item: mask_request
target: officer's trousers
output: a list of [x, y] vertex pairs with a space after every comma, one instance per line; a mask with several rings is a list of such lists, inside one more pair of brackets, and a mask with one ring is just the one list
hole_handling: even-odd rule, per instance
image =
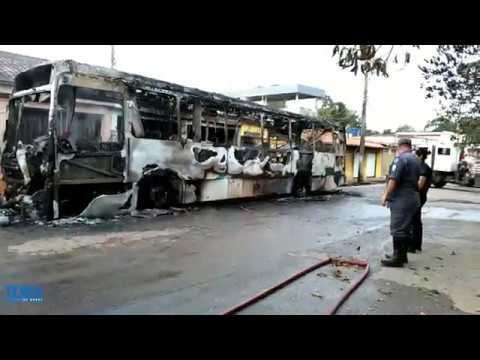
[[412, 220], [411, 235], [411, 243], [410, 245], [414, 247], [416, 249], [421, 250], [422, 246], [423, 235], [422, 212], [422, 208], [426, 201], [426, 200], [422, 199], [421, 204], [414, 216]]
[[391, 215], [390, 222], [390, 232], [393, 237], [398, 238], [403, 240], [401, 241], [407, 241], [411, 238], [412, 224], [413, 219], [417, 212], [420, 208], [420, 201], [418, 196], [409, 196], [407, 197], [393, 199], [390, 203], [390, 211]]
[[416, 249], [421, 249], [422, 244], [423, 230], [423, 226], [421, 216], [421, 208], [419, 208], [413, 217], [412, 222], [411, 247], [412, 246]]

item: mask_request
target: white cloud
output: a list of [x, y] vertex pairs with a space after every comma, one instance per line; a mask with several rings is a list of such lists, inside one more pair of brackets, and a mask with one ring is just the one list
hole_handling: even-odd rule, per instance
[[[350, 71], [340, 70], [331, 56], [332, 46], [327, 45], [309, 46], [209, 46], [197, 45], [193, 46], [177, 45], [134, 46], [120, 45], [116, 47], [117, 65], [118, 69], [216, 92], [241, 90], [261, 85], [301, 83], [322, 88], [336, 101], [342, 101], [360, 114], [362, 105], [363, 79], [361, 75], [354, 76]], [[435, 102], [424, 99], [424, 92], [420, 89], [421, 75], [417, 65], [434, 52], [434, 46], [423, 46], [420, 51], [412, 51], [412, 62], [401, 71], [392, 71], [388, 79], [376, 78], [371, 79], [369, 89], [369, 104], [367, 114], [368, 127], [377, 130], [388, 128], [396, 129], [400, 124], [409, 124], [421, 130], [427, 121], [435, 116]], [[55, 60], [68, 58], [83, 62], [105, 66], [109, 66], [110, 58], [110, 47], [106, 45], [68, 45], [64, 46], [22, 45], [0, 45], [0, 50], [8, 51]]]

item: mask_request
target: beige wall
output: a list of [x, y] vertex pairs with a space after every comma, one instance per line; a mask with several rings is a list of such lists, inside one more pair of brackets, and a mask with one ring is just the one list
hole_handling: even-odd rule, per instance
[[386, 175], [384, 176], [388, 175], [390, 166], [395, 156], [395, 150], [390, 148], [386, 148], [383, 152], [382, 165], [382, 173]]
[[[384, 152], [384, 149], [370, 148], [365, 148], [365, 157], [370, 153], [376, 154], [375, 173], [375, 177], [369, 177], [368, 180], [371, 181], [384, 181], [386, 174], [384, 170], [384, 163], [386, 159]], [[345, 168], [346, 184], [351, 184], [356, 183], [356, 177], [354, 177], [354, 153], [358, 151], [358, 147], [348, 146], [345, 156]], [[363, 173], [366, 174], [367, 170], [367, 162], [364, 162]]]

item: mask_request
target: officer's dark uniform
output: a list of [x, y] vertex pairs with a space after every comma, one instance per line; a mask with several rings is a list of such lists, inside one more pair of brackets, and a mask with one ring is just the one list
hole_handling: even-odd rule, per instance
[[390, 225], [390, 231], [393, 238], [393, 246], [394, 250], [393, 259], [381, 261], [385, 265], [401, 265], [407, 261], [407, 246], [410, 242], [411, 234], [411, 226], [413, 217], [420, 206], [420, 198], [418, 190], [418, 181], [420, 173], [420, 169], [418, 160], [414, 154], [410, 152], [405, 152], [395, 157], [390, 167], [389, 178], [396, 180], [397, 186], [388, 200], [391, 214]]
[[414, 216], [412, 220], [412, 236], [409, 251], [414, 252], [417, 250], [421, 251], [422, 247], [423, 228], [421, 216], [421, 209], [427, 200], [427, 192], [432, 182], [432, 169], [423, 161], [419, 162], [420, 170], [420, 176], [424, 176], [426, 179], [425, 190], [420, 191], [420, 206]]

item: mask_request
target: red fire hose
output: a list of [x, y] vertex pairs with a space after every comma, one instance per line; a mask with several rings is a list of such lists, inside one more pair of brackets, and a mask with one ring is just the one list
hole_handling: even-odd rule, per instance
[[338, 265], [345, 265], [358, 266], [365, 269], [363, 273], [340, 298], [336, 303], [325, 315], [334, 315], [340, 307], [367, 277], [369, 273], [369, 266], [368, 262], [361, 260], [342, 260], [334, 258], [328, 258], [317, 263], [291, 276], [278, 284], [259, 293], [226, 311], [221, 315], [233, 315], [258, 302], [262, 299], [272, 294], [278, 290], [284, 287], [303, 276], [319, 268], [331, 263]]

